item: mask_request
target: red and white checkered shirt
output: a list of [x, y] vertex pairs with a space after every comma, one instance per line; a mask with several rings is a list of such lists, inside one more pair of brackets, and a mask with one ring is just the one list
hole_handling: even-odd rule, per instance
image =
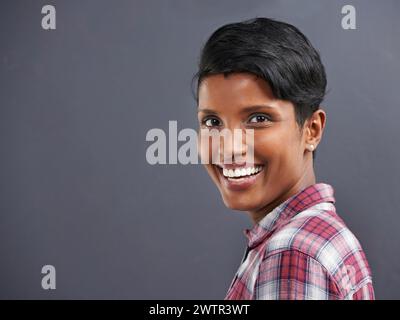
[[318, 183], [304, 189], [284, 202], [269, 213], [250, 230], [245, 228], [244, 232], [249, 241], [240, 266], [229, 288], [225, 300], [267, 300], [284, 299], [288, 300], [299, 299], [364, 299], [371, 300], [375, 298], [372, 283], [371, 272], [365, 255], [357, 239], [337, 214], [334, 205], [335, 201], [333, 188], [329, 185], [324, 183]]

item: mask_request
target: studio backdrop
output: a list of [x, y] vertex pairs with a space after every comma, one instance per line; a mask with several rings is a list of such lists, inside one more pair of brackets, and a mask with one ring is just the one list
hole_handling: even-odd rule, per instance
[[[196, 71], [201, 48], [212, 32], [224, 24], [257, 17], [267, 17], [287, 22], [299, 28], [319, 51], [327, 72], [328, 92], [322, 106], [327, 114], [327, 125], [315, 159], [317, 181], [330, 183], [334, 187], [337, 211], [361, 242], [371, 267], [377, 299], [400, 299], [400, 153], [399, 149], [400, 119], [399, 79], [400, 69], [400, 2], [395, 0], [373, 1], [310, 0], [296, 1], [237, 0], [201, 1], [173, 0], [168, 1], [100, 0], [67, 1], [9, 0], [0, 3], [0, 299], [86, 299], [90, 298], [129, 299], [223, 299], [239, 264], [246, 242], [242, 229], [252, 226], [248, 215], [225, 207], [215, 187], [201, 164], [185, 164], [180, 161], [152, 164], [145, 155], [152, 143], [145, 138], [153, 128], [165, 132], [169, 148], [175, 144], [178, 151], [183, 142], [173, 137], [184, 129], [197, 130], [196, 102], [192, 93], [191, 80]], [[353, 21], [345, 16], [352, 13]]]

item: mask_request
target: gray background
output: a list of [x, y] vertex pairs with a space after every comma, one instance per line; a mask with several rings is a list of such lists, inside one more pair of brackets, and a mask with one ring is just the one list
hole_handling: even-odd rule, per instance
[[[153, 128], [168, 129], [168, 120], [178, 120], [178, 129], [197, 128], [196, 106], [190, 92], [190, 79], [195, 72], [200, 49], [212, 31], [223, 24], [259, 16], [265, 16], [286, 21], [299, 27], [319, 50], [327, 70], [329, 93], [324, 104], [328, 119], [324, 138], [318, 149], [316, 168], [319, 181], [334, 185], [338, 211], [364, 247], [373, 272], [377, 299], [400, 298], [400, 228], [399, 119], [399, 23], [400, 1], [187, 1], [6, 1], [0, 3], [0, 260], [0, 298], [42, 298], [222, 299], [239, 265], [246, 242], [242, 229], [252, 226], [247, 214], [225, 208], [216, 188], [200, 165], [148, 165], [145, 158], [147, 131]], [[41, 6], [54, 3], [57, 11], [57, 30], [48, 32], [41, 28]], [[41, 288], [41, 267], [47, 264], [55, 265], [57, 272], [57, 290], [46, 291]], [[341, 7], [346, 4], [355, 5], [357, 12], [357, 30], [342, 30], [341, 25]]]

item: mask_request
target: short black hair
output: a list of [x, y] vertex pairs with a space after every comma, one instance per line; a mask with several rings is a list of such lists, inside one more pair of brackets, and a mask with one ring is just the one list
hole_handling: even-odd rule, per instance
[[245, 72], [254, 74], [267, 82], [276, 98], [289, 101], [294, 104], [297, 124], [302, 128], [305, 121], [318, 109], [325, 96], [327, 83], [325, 70], [317, 51], [303, 33], [293, 25], [267, 18], [260, 17], [235, 23], [226, 24], [215, 31], [206, 42], [201, 52], [198, 70], [192, 80], [193, 89], [193, 81], [197, 79], [197, 88], [195, 94], [196, 101], [198, 101], [198, 90], [202, 80], [208, 75], [221, 74], [227, 76], [232, 73]]

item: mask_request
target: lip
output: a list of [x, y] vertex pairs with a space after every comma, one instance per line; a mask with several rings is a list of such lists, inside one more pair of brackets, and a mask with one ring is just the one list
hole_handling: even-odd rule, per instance
[[[221, 166], [215, 165], [217, 171], [219, 176], [220, 176], [220, 180], [225, 187], [230, 190], [235, 191], [242, 191], [247, 189], [254, 185], [257, 181], [261, 174], [265, 169], [265, 165], [262, 165], [263, 167], [259, 172], [253, 175], [248, 176], [241, 178], [236, 178], [234, 179], [226, 177], [223, 175]], [[234, 167], [229, 167], [233, 169], [236, 168], [245, 167], [243, 166], [236, 166]]]
[[239, 164], [234, 163], [236, 164], [214, 164], [218, 167], [221, 168], [229, 169], [244, 168], [251, 166], [251, 167], [256, 166], [262, 166], [264, 165], [251, 164], [247, 163]]

